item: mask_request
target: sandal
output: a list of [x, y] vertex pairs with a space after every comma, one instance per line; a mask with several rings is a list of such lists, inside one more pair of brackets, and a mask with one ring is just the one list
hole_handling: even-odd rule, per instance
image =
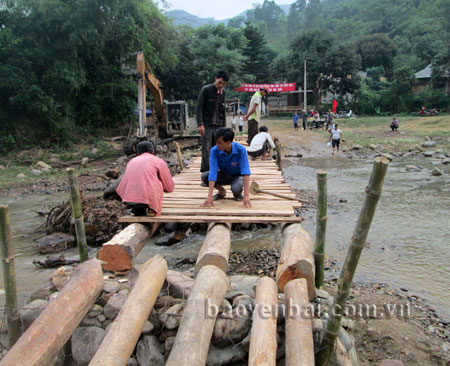
[[222, 195], [218, 193], [214, 195], [213, 198], [214, 201], [221, 200], [225, 198], [225, 195]]

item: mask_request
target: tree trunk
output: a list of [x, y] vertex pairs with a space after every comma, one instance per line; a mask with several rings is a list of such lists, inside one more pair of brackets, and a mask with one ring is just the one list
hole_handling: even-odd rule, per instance
[[299, 278], [305, 278], [308, 284], [308, 289], [309, 299], [314, 298], [315, 288], [315, 269], [313, 253], [313, 245], [310, 237], [300, 224], [290, 224], [282, 227], [282, 231], [284, 239], [284, 245], [279, 263], [277, 269], [276, 278], [279, 290], [284, 292], [284, 286], [290, 281]]
[[161, 289], [165, 279], [167, 271], [167, 263], [161, 256], [157, 255], [141, 266], [139, 276], [129, 296], [93, 358], [88, 366], [124, 366], [132, 353], [138, 340], [146, 321], [150, 314], [157, 297]]
[[71, 278], [59, 294], [57, 298], [50, 302], [44, 310], [1, 361], [0, 366], [48, 366], [51, 361], [69, 339], [97, 298], [103, 287], [103, 274], [99, 260], [92, 259], [77, 266]]
[[231, 224], [222, 224], [211, 224], [208, 229], [208, 231], [199, 254], [197, 258], [197, 262], [195, 267], [196, 275], [204, 265], [214, 265], [225, 272], [228, 266], [228, 262], [230, 250], [230, 236]]
[[319, 288], [323, 286], [324, 276], [324, 261], [327, 218], [327, 171], [318, 171], [317, 174], [318, 198], [317, 205], [316, 232], [315, 254], [314, 252], [316, 270], [315, 283], [316, 287]]
[[286, 284], [285, 289], [286, 319], [286, 347], [286, 366], [295, 366], [299, 365], [306, 366], [314, 366], [314, 345], [312, 333], [312, 323], [311, 318], [315, 315], [308, 299], [308, 291], [306, 279], [295, 279]]
[[102, 246], [97, 255], [98, 259], [107, 263], [102, 264], [103, 269], [109, 271], [121, 271], [130, 270], [134, 263], [135, 259], [142, 249], [146, 241], [154, 232], [157, 226], [154, 225], [151, 230], [144, 224], [135, 223], [128, 226], [123, 230], [117, 234], [109, 241]]
[[255, 305], [253, 313], [253, 322], [251, 332], [250, 346], [248, 362], [248, 366], [276, 366], [276, 357], [277, 343], [276, 339], [277, 333], [277, 311], [278, 307], [277, 292], [277, 285], [270, 277], [262, 277], [257, 284], [255, 301]]
[[205, 365], [212, 335], [218, 310], [228, 288], [229, 284], [228, 278], [222, 270], [212, 265], [208, 265], [201, 268], [199, 272], [185, 307], [180, 323], [176, 339], [165, 366], [201, 366]]
[[334, 298], [332, 310], [327, 325], [324, 337], [321, 344], [321, 349], [317, 356], [317, 360], [316, 364], [319, 366], [327, 366], [333, 350], [335, 341], [340, 325], [342, 316], [342, 312], [345, 308], [346, 302], [351, 289], [353, 279], [360, 256], [365, 245], [367, 236], [373, 219], [378, 201], [381, 194], [385, 176], [389, 162], [387, 158], [379, 156], [375, 159], [373, 168], [369, 183], [366, 189], [366, 195], [351, 241], [344, 264], [341, 271], [337, 285], [338, 289]]

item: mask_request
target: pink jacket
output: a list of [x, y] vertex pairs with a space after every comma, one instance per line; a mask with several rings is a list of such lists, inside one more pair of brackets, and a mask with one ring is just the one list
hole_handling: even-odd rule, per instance
[[163, 196], [163, 191], [168, 192], [172, 192], [174, 188], [174, 183], [167, 165], [163, 160], [149, 153], [143, 153], [130, 161], [127, 165], [125, 173], [123, 178], [116, 190], [123, 202], [147, 203], [150, 208], [155, 211], [157, 215], [161, 215]]

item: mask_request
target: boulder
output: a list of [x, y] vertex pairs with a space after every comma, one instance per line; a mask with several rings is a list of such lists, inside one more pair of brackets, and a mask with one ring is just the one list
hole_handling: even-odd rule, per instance
[[102, 314], [103, 310], [102, 306], [101, 306], [97, 304], [93, 304], [89, 311], [87, 315], [87, 317], [92, 318], [94, 318]]
[[107, 303], [104, 308], [104, 315], [105, 315], [107, 319], [114, 319], [118, 314], [120, 310], [124, 304], [127, 298], [127, 297], [122, 294], [118, 293], [117, 293], [112, 296], [109, 299]]
[[19, 317], [20, 315], [21, 322], [25, 328], [27, 328], [33, 323], [46, 307], [48, 305], [48, 301], [40, 299], [37, 299], [24, 306], [19, 312]]
[[110, 293], [117, 293], [120, 289], [120, 284], [116, 281], [115, 281], [108, 280], [104, 281], [103, 291]]
[[184, 303], [179, 303], [181, 304], [176, 304], [172, 306], [161, 314], [159, 315], [159, 319], [166, 329], [170, 330], [178, 328], [180, 319], [181, 319], [183, 308], [184, 310]]
[[48, 301], [51, 295], [52, 295], [52, 290], [51, 292], [50, 286], [47, 285], [36, 290], [31, 294], [30, 298], [30, 302], [40, 299], [40, 300], [44, 300]]
[[87, 317], [83, 318], [80, 324], [80, 327], [97, 327], [101, 328], [102, 326], [101, 322], [96, 318], [90, 318], [86, 316]]
[[22, 179], [26, 178], [26, 175], [22, 173], [20, 173], [15, 177], [18, 179]]
[[419, 167], [412, 165], [406, 165], [406, 168], [405, 166], [406, 171], [411, 172], [417, 172], [421, 170]]
[[186, 234], [182, 232], [176, 231], [163, 236], [156, 241], [155, 243], [156, 245], [165, 246], [170, 246], [175, 244], [185, 239], [186, 239]]
[[139, 365], [144, 366], [144, 365], [161, 366], [165, 366], [165, 361], [164, 357], [162, 353], [162, 348], [159, 342], [157, 337], [153, 336], [144, 336], [139, 342], [137, 346], [137, 350], [136, 354]]
[[165, 287], [167, 291], [168, 295], [176, 298], [180, 298], [187, 299], [190, 293], [194, 283], [194, 279], [178, 271], [168, 270], [166, 276]]
[[80, 162], [80, 163], [82, 167], [86, 167], [89, 161], [89, 158], [87, 157], [83, 157]]
[[99, 327], [89, 326], [87, 327], [80, 327], [76, 329], [72, 336], [71, 340], [71, 344], [72, 356], [78, 364], [83, 365], [89, 363], [95, 354], [103, 339], [106, 334], [105, 330]]
[[149, 321], [146, 321], [144, 324], [144, 326], [142, 332], [144, 335], [148, 335], [152, 332], [154, 328], [153, 324]]
[[55, 234], [48, 235], [38, 240], [38, 249], [39, 253], [44, 254], [53, 253], [66, 250], [74, 246], [76, 242], [76, 238], [72, 235], [61, 233], [53, 233]]
[[41, 170], [37, 169], [32, 169], [31, 171], [34, 176], [38, 176], [41, 175]]
[[51, 282], [55, 288], [59, 291], [63, 290], [62, 289], [69, 280], [74, 270], [74, 268], [69, 266], [65, 266], [57, 269], [53, 274], [51, 280]]
[[243, 295], [254, 296], [257, 282], [258, 282], [259, 278], [258, 276], [238, 275], [234, 275], [229, 277], [230, 282], [230, 286], [225, 298], [233, 298], [239, 295]]
[[422, 144], [423, 147], [427, 148], [431, 148], [435, 146], [436, 146], [437, 142], [436, 144], [436, 141], [432, 141], [433, 140], [429, 141], [424, 141]]
[[435, 155], [435, 151], [427, 151], [423, 152], [423, 155], [426, 157], [433, 157], [431, 156]]
[[212, 339], [212, 343], [217, 346], [221, 347], [230, 345], [238, 343], [244, 339], [247, 335], [250, 329], [249, 320], [248, 316], [237, 316], [237, 315], [230, 319], [218, 318], [215, 324]]
[[246, 356], [246, 352], [244, 350], [241, 345], [232, 345], [224, 348], [220, 348], [216, 347], [212, 344], [211, 344], [209, 349], [208, 356], [206, 361], [206, 365], [211, 366], [219, 366], [228, 364], [232, 362], [244, 360]]
[[431, 174], [434, 176], [441, 176], [443, 174], [441, 170], [439, 168], [435, 167], [432, 171]]
[[42, 161], [40, 161], [36, 163], [36, 167], [39, 168], [44, 169], [48, 169], [48, 170], [52, 169], [52, 167], [44, 162]]

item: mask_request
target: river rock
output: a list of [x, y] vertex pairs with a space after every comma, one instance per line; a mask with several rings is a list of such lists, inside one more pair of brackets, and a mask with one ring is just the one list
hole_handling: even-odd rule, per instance
[[166, 329], [170, 330], [178, 328], [180, 319], [181, 319], [182, 312], [184, 308], [184, 303], [182, 304], [176, 304], [172, 306], [160, 315], [159, 318], [160, 322], [163, 324]]
[[435, 151], [427, 151], [423, 152], [423, 155], [426, 157], [433, 157], [431, 156], [435, 155]]
[[39, 168], [44, 169], [48, 169], [48, 170], [52, 169], [52, 167], [44, 162], [42, 161], [40, 161], [36, 163], [36, 167]]
[[233, 298], [239, 295], [243, 295], [254, 296], [255, 291], [257, 282], [258, 282], [259, 278], [258, 276], [238, 275], [234, 275], [229, 277], [230, 282], [230, 286], [225, 298]]
[[194, 279], [178, 271], [168, 270], [166, 276], [165, 287], [167, 291], [168, 295], [176, 298], [180, 298], [187, 299], [189, 295], [194, 284]]
[[422, 152], [424, 151], [422, 147], [418, 144], [416, 144], [413, 148], [413, 150], [420, 151], [418, 152]]
[[102, 326], [101, 322], [96, 318], [90, 318], [86, 316], [87, 317], [83, 318], [80, 324], [80, 327], [97, 327], [101, 328]]
[[248, 295], [239, 295], [233, 299], [233, 308], [236, 308], [244, 306], [248, 311], [252, 309], [254, 301], [252, 297]]
[[358, 145], [353, 146], [350, 150], [353, 151], [357, 151], [362, 149], [362, 146]]
[[102, 306], [101, 306], [97, 304], [93, 304], [89, 311], [87, 315], [87, 317], [92, 318], [94, 318], [102, 314], [103, 310]]
[[412, 165], [406, 165], [406, 168], [405, 166], [406, 171], [411, 172], [417, 172], [421, 170], [419, 167]]
[[80, 162], [80, 163], [82, 167], [86, 167], [89, 161], [89, 158], [87, 157], [83, 157]]
[[249, 320], [248, 316], [236, 316], [231, 319], [218, 318], [215, 324], [212, 339], [212, 343], [217, 346], [221, 347], [230, 345], [238, 343], [244, 339], [248, 333], [250, 328], [249, 324]]
[[379, 147], [375, 144], [369, 144], [369, 148], [371, 148], [373, 150], [377, 150], [378, 148]]
[[431, 174], [434, 176], [441, 176], [443, 174], [441, 170], [439, 168], [435, 167], [432, 171]]
[[6, 169], [5, 166], [0, 164], [0, 170], [5, 170]]
[[155, 309], [168, 308], [175, 304], [176, 304], [180, 303], [184, 301], [183, 299], [177, 299], [171, 296], [166, 295], [158, 298], [155, 303], [154, 306]]
[[91, 149], [90, 153], [94, 155], [98, 154], [99, 150], [96, 148], [92, 148], [94, 149]]
[[223, 348], [219, 348], [211, 344], [209, 348], [208, 356], [207, 358], [206, 365], [211, 366], [219, 366], [228, 364], [232, 362], [242, 360], [246, 357], [246, 353], [243, 348], [239, 345], [233, 345]]
[[113, 179], [118, 179], [120, 174], [120, 172], [116, 169], [108, 169], [105, 174], [106, 176], [107, 177]]
[[172, 348], [176, 338], [175, 336], [170, 336], [172, 337], [167, 337], [165, 340], [164, 348], [165, 354], [169, 354]]
[[170, 246], [175, 244], [185, 239], [186, 239], [186, 234], [182, 232], [176, 231], [163, 236], [156, 241], [155, 244], [157, 245], [166, 246]]
[[89, 326], [91, 327], [80, 327], [76, 329], [72, 336], [71, 340], [71, 344], [72, 356], [78, 364], [82, 365], [89, 363], [95, 354], [103, 339], [106, 334], [105, 330], [99, 327]]
[[57, 269], [53, 274], [51, 280], [51, 282], [55, 288], [59, 291], [63, 290], [62, 289], [69, 280], [73, 272], [74, 268], [69, 266], [65, 266]]
[[24, 306], [19, 312], [21, 321], [24, 327], [27, 328], [32, 324], [46, 307], [48, 305], [48, 301], [40, 299], [37, 299]]
[[164, 357], [162, 353], [162, 349], [161, 345], [158, 340], [155, 336], [144, 336], [142, 340], [138, 342], [136, 356], [140, 366], [148, 365], [157, 366], [165, 366], [165, 361]]
[[102, 314], [97, 316], [97, 319], [100, 323], [104, 323], [106, 321], [106, 317]]
[[20, 173], [15, 177], [18, 179], [22, 179], [26, 178], [26, 175], [22, 173]]
[[445, 158], [444, 160], [443, 158], [442, 164], [450, 164], [450, 158]]
[[437, 142], [436, 144], [436, 141], [432, 141], [433, 140], [429, 141], [424, 141], [422, 144], [423, 147], [427, 148], [431, 148], [435, 146], [436, 146]]
[[44, 286], [38, 289], [31, 294], [30, 298], [30, 302], [34, 301], [39, 299], [48, 301], [52, 293], [50, 286], [46, 285], [44, 285]]
[[139, 366], [139, 365], [138, 361], [134, 358], [129, 358], [126, 363], [126, 366]]
[[122, 176], [117, 179], [110, 182], [106, 188], [103, 193], [103, 198], [106, 199], [116, 199], [120, 200], [120, 196], [116, 193], [116, 190], [121, 181], [123, 177], [124, 176]]
[[116, 317], [125, 302], [127, 298], [127, 297], [119, 293], [117, 293], [110, 297], [107, 303], [104, 308], [104, 315], [105, 315], [107, 319], [112, 319]]
[[110, 293], [117, 293], [120, 289], [120, 284], [116, 281], [106, 280], [105, 282], [104, 280], [103, 291]]
[[437, 153], [434, 157], [437, 159], [445, 159], [446, 157], [445, 155], [441, 153]]
[[38, 176], [41, 175], [42, 171], [41, 173], [41, 170], [37, 169], [32, 169], [31, 171], [34, 176]]
[[144, 326], [142, 330], [142, 332], [144, 335], [148, 335], [152, 332], [154, 328], [153, 324], [149, 321], [147, 320], [144, 324]]
[[44, 254], [52, 253], [60, 251], [64, 251], [71, 247], [75, 246], [76, 238], [72, 235], [61, 233], [53, 233], [55, 234], [48, 235], [38, 240], [38, 249], [39, 253]]

